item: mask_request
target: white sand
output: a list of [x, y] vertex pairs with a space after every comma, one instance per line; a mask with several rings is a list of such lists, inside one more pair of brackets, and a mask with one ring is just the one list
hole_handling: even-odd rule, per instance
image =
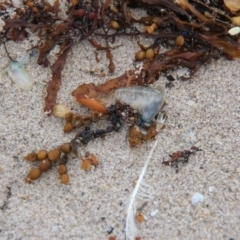
[[[51, 76], [50, 70], [37, 65], [37, 56], [30, 59], [25, 69], [34, 77], [34, 88], [30, 91], [25, 91], [18, 88], [7, 75], [0, 75], [0, 185], [0, 239], [83, 239], [90, 240], [108, 239], [108, 229], [114, 228], [112, 235], [116, 236], [117, 240], [124, 239], [124, 230], [128, 200], [133, 188], [132, 182], [137, 179], [152, 144], [148, 142], [135, 149], [130, 149], [127, 140], [127, 127], [123, 127], [120, 133], [112, 133], [104, 139], [97, 139], [87, 145], [82, 151], [90, 151], [100, 158], [100, 167], [87, 173], [80, 169], [80, 159], [73, 159], [67, 164], [71, 183], [66, 186], [59, 182], [56, 166], [33, 184], [25, 184], [24, 179], [29, 171], [34, 165], [23, 160], [23, 156], [34, 150], [45, 149], [49, 150], [73, 138], [74, 133], [64, 134], [62, 130], [64, 120], [43, 114], [43, 110], [47, 84]], [[145, 177], [145, 182], [154, 187], [153, 198], [143, 210], [146, 221], [138, 225], [139, 235], [143, 239], [239, 239], [240, 233], [240, 152], [239, 148], [240, 144], [240, 81], [239, 60], [229, 61], [222, 59], [202, 67], [191, 81], [175, 81], [173, 88], [165, 90], [168, 104], [165, 108], [168, 115], [167, 128], [160, 133], [160, 140]], [[133, 68], [133, 57], [138, 48], [135, 40], [123, 38], [116, 40], [115, 45], [124, 44], [112, 52], [116, 69], [114, 75], [108, 74], [107, 68], [108, 62], [103, 51], [99, 53], [100, 63], [95, 62], [94, 49], [85, 41], [74, 47], [68, 58], [63, 72], [62, 85], [57, 101], [71, 107], [74, 112], [87, 113], [86, 109], [80, 106], [71, 95], [71, 91], [76, 88], [79, 84], [93, 82], [97, 84]], [[205, 150], [190, 157], [189, 163], [176, 174], [174, 169], [163, 165], [161, 161], [169, 159], [168, 154], [191, 147], [191, 142], [182, 136], [189, 132], [196, 133], [195, 145]], [[26, 40], [20, 44], [7, 43], [8, 51], [19, 59], [27, 55], [26, 50], [31, 44]], [[2, 45], [0, 51], [0, 69], [4, 68], [9, 62]], [[204, 200], [194, 205], [191, 202], [192, 196], [198, 192], [204, 196]], [[107, 76], [103, 78], [89, 72], [103, 69]], [[112, 94], [101, 99], [108, 104], [112, 103]], [[164, 77], [160, 77], [159, 81], [154, 84], [164, 86], [166, 81]], [[151, 212], [159, 210], [157, 214], [151, 217]], [[138, 200], [137, 205], [141, 206], [142, 202]], [[102, 123], [97, 124], [99, 129]]]

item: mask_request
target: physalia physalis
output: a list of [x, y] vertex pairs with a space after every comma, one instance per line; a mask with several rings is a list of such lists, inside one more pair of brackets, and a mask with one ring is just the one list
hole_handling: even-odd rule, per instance
[[147, 87], [136, 86], [132, 87], [123, 88], [116, 90], [115, 95], [116, 100], [123, 104], [126, 104], [135, 109], [138, 110], [141, 116], [141, 120], [146, 123], [151, 123], [154, 118], [160, 111], [164, 103], [165, 99], [165, 92], [163, 88], [154, 89]]
[[8, 74], [11, 79], [21, 88], [25, 90], [31, 90], [33, 86], [33, 81], [29, 74], [27, 72], [23, 67], [22, 65], [15, 61], [12, 61], [5, 70]]

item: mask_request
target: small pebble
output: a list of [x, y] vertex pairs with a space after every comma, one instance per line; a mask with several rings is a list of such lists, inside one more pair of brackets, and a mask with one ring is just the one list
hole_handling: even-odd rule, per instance
[[215, 188], [216, 187], [210, 186], [209, 188], [209, 192], [214, 192]]
[[192, 203], [193, 204], [197, 204], [195, 203], [202, 202], [204, 200], [204, 196], [200, 193], [196, 192], [198, 193], [195, 193], [192, 197], [192, 201], [191, 199]]
[[240, 27], [235, 27], [231, 28], [228, 32], [229, 34], [233, 36], [239, 34], [240, 32]]
[[184, 133], [183, 136], [183, 140], [187, 143], [193, 145], [195, 145], [198, 141], [197, 136], [196, 138], [196, 133], [192, 131], [188, 131]]
[[152, 217], [156, 216], [159, 211], [158, 209], [155, 210], [150, 213], [150, 216]]

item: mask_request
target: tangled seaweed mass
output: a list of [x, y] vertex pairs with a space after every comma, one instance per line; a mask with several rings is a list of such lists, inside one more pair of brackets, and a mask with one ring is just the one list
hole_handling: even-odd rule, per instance
[[[93, 139], [103, 136], [114, 131], [118, 132], [124, 122], [129, 125], [129, 139], [130, 147], [134, 147], [149, 139], [154, 139], [158, 130], [165, 127], [163, 119], [159, 122], [154, 120], [154, 116], [159, 112], [164, 104], [164, 95], [162, 91], [153, 91], [143, 88], [159, 79], [159, 74], [165, 75], [169, 81], [174, 81], [170, 71], [184, 66], [190, 70], [190, 77], [181, 77], [182, 80], [188, 80], [197, 71], [199, 67], [213, 59], [224, 57], [230, 60], [236, 57], [240, 57], [240, 40], [239, 34], [240, 17], [238, 13], [240, 4], [225, 0], [206, 1], [192, 0], [161, 1], [153, 0], [114, 1], [108, 0], [104, 1], [96, 0], [89, 1], [75, 0], [69, 0], [67, 9], [61, 9], [59, 0], [55, 0], [53, 5], [44, 0], [38, 1], [23, 1], [24, 8], [15, 8], [11, 2], [5, 1], [0, 4], [0, 14], [5, 24], [0, 34], [2, 44], [11, 41], [19, 42], [25, 39], [30, 31], [39, 37], [39, 44], [32, 47], [38, 50], [38, 64], [44, 67], [50, 67], [52, 72], [52, 78], [47, 85], [44, 111], [50, 114], [55, 111], [67, 120], [63, 129], [65, 133], [84, 126], [69, 143], [65, 143], [68, 147], [67, 151], [60, 146], [49, 151], [43, 150], [46, 161], [40, 163], [38, 168], [31, 170], [27, 178], [27, 182], [37, 179], [41, 174], [52, 166], [51, 161], [60, 160], [60, 165], [66, 165], [70, 152], [77, 156], [79, 144], [86, 144]], [[110, 45], [117, 37], [134, 37], [140, 48], [135, 55], [135, 61], [142, 61], [133, 69], [126, 70], [121, 76], [108, 80], [102, 84], [84, 83], [71, 92], [78, 102], [94, 111], [90, 116], [84, 116], [71, 113], [69, 109], [56, 105], [57, 94], [61, 86], [61, 73], [69, 53], [75, 44], [81, 44], [81, 40], [88, 41], [96, 51], [105, 51], [109, 64], [108, 69], [111, 74], [115, 69]], [[126, 91], [120, 88], [116, 94], [117, 104], [106, 107], [95, 98], [118, 88], [129, 87], [133, 85], [141, 86], [130, 88]], [[92, 130], [89, 125], [102, 119], [104, 119], [110, 123], [106, 129]], [[60, 46], [56, 61], [51, 65], [47, 57], [56, 46]], [[128, 98], [126, 94], [134, 95], [135, 91], [142, 98], [140, 102], [136, 100], [139, 106], [145, 106], [144, 109], [138, 109], [132, 101], [132, 95]], [[145, 16], [136, 19], [131, 13], [137, 9], [145, 9]], [[148, 37], [149, 42], [152, 38], [152, 44], [146, 47], [140, 43], [139, 36]], [[24, 158], [31, 161], [43, 158], [36, 153], [31, 153]], [[143, 103], [145, 94], [151, 95], [154, 100], [150, 101], [148, 96], [149, 106]], [[106, 43], [104, 46], [98, 43], [96, 39], [104, 39]], [[14, 15], [10, 15], [6, 9], [14, 9]], [[161, 46], [168, 50], [161, 53]], [[66, 175], [63, 183], [68, 183]], [[91, 162], [88, 158], [88, 170]], [[156, 111], [152, 111], [153, 103]], [[17, 65], [16, 61], [11, 63]]]
[[[228, 59], [240, 56], [240, 46], [236, 26], [240, 25], [239, 7], [237, 2], [233, 5], [230, 1], [214, 0], [216, 1], [182, 0], [171, 1], [167, 0], [159, 1], [153, 0], [115, 1], [107, 0], [103, 2], [99, 0], [86, 1], [78, 0], [68, 0], [68, 8], [64, 14], [58, 14], [62, 11], [58, 0], [51, 4], [44, 0], [40, 1], [24, 1], [24, 8], [15, 8], [11, 2], [6, 1], [0, 4], [1, 14], [5, 23], [3, 30], [0, 34], [2, 44], [11, 40], [17, 42], [24, 40], [28, 34], [26, 28], [38, 35], [40, 39], [39, 45], [34, 46], [38, 51], [38, 64], [44, 67], [50, 66], [52, 73], [52, 78], [48, 84], [44, 111], [51, 113], [52, 109], [56, 102], [57, 94], [61, 85], [61, 74], [68, 54], [74, 44], [78, 44], [85, 39], [97, 50], [106, 51], [106, 55], [109, 60], [109, 72], [113, 72], [115, 68], [110, 48], [108, 43], [121, 36], [145, 36], [153, 40], [152, 46], [145, 47], [138, 43], [141, 49], [136, 55], [136, 60], [145, 60], [142, 67], [136, 74], [136, 69], [128, 70], [120, 76], [97, 86], [93, 83], [81, 85], [71, 93], [81, 103], [89, 107], [93, 106], [96, 102], [87, 101], [83, 98], [94, 98], [101, 94], [105, 94], [114, 89], [131, 85], [138, 85], [145, 86], [157, 80], [159, 73], [167, 74], [171, 70], [181, 66], [189, 68], [191, 75], [202, 65], [210, 60], [224, 56]], [[51, 67], [47, 56], [57, 44], [61, 47], [56, 61]], [[146, 9], [146, 16], [137, 19], [131, 16], [130, 11], [136, 9]], [[102, 38], [106, 40], [106, 46], [99, 45], [94, 38]], [[7, 6], [15, 10], [15, 15], [11, 17], [6, 13]], [[161, 44], [169, 49], [165, 53], [160, 52]]]

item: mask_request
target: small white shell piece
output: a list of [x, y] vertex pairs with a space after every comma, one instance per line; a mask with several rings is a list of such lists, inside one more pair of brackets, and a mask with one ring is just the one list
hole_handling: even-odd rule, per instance
[[139, 111], [141, 115], [143, 121], [147, 122], [151, 122], [161, 109], [163, 105], [165, 96], [165, 92], [163, 88], [155, 89], [150, 88], [146, 87], [136, 86], [135, 87], [121, 88], [117, 90], [116, 89], [115, 96], [116, 100], [117, 100], [124, 104], [127, 104], [133, 108]]
[[231, 28], [228, 32], [229, 34], [233, 36], [234, 35], [236, 35], [240, 33], [240, 27], [235, 27]]
[[22, 65], [17, 62], [13, 61], [12, 61], [5, 70], [5, 72], [7, 72], [9, 76], [13, 81], [14, 82], [22, 89], [27, 90], [31, 90], [33, 86], [33, 80], [31, 77], [22, 66]]
[[196, 203], [201, 202], [204, 200], [204, 196], [200, 193], [199, 192], [195, 193], [192, 197], [192, 201], [191, 199], [192, 203], [193, 204], [198, 204]]
[[53, 115], [57, 117], [64, 118], [65, 118], [65, 114], [66, 114], [70, 112], [70, 108], [61, 104], [56, 104], [53, 108]]

